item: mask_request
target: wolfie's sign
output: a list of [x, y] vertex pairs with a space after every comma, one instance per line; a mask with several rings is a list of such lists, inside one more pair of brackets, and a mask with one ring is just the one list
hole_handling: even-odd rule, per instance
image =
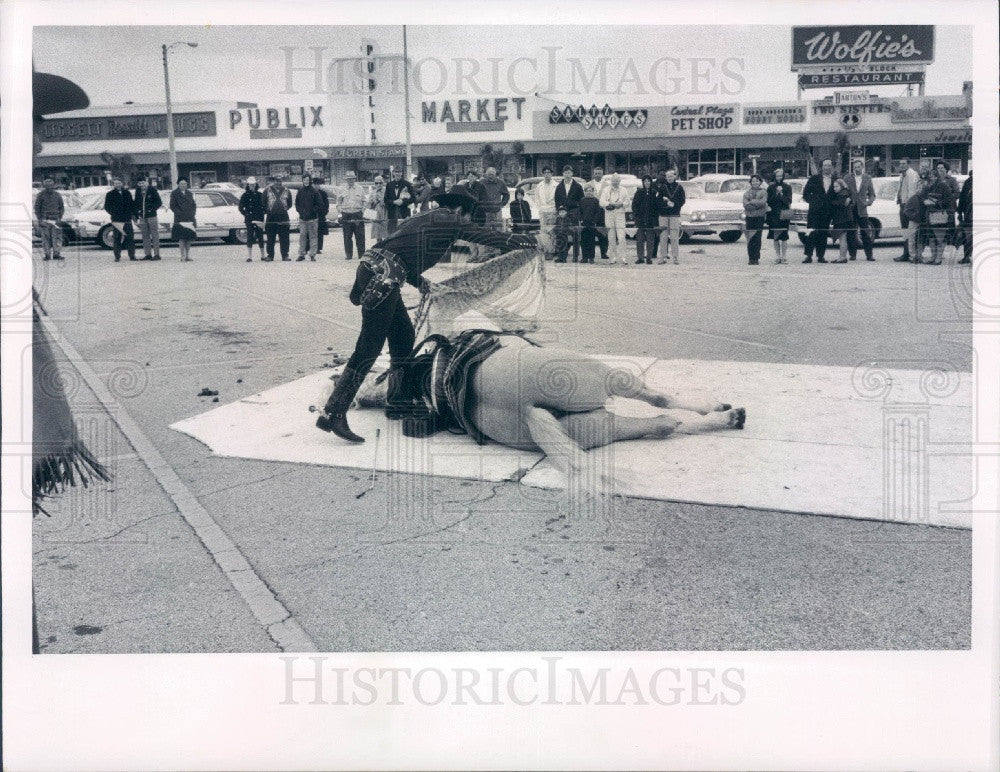
[[927, 65], [934, 61], [934, 27], [926, 25], [860, 25], [856, 26], [822, 26], [794, 27], [792, 31], [792, 69], [820, 67], [824, 65], [867, 65], [891, 63], [914, 65]]

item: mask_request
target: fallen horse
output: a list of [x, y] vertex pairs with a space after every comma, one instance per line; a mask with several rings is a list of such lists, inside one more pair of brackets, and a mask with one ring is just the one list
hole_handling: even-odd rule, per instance
[[[433, 335], [421, 342], [406, 363], [379, 373], [369, 373], [351, 406], [362, 409], [385, 409], [389, 418], [402, 420], [404, 434], [421, 437], [442, 430], [467, 433], [481, 444], [491, 440], [520, 450], [544, 452], [555, 466], [566, 475], [583, 473], [583, 452], [615, 442], [645, 438], [665, 438], [674, 433], [696, 434], [725, 429], [743, 429], [746, 411], [728, 404], [671, 395], [648, 387], [641, 376], [569, 349], [540, 346], [521, 334], [474, 328], [452, 336]], [[608, 412], [606, 405], [611, 396], [637, 399], [664, 410], [683, 411], [689, 415], [623, 416]]]

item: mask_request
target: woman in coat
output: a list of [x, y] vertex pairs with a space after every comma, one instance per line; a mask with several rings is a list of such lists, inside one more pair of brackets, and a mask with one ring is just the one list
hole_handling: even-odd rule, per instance
[[379, 175], [374, 178], [374, 185], [371, 190], [368, 206], [369, 210], [374, 211], [374, 217], [372, 221], [371, 238], [372, 243], [376, 244], [388, 236], [387, 220], [387, 211], [384, 203], [385, 183], [383, 176]]
[[646, 263], [651, 265], [658, 236], [658, 202], [652, 186], [652, 177], [648, 174], [641, 177], [641, 185], [634, 194], [631, 205], [636, 231], [635, 238], [638, 264]]
[[320, 204], [318, 211], [317, 238], [317, 255], [322, 252], [324, 237], [329, 234], [329, 222], [328, 217], [330, 209], [329, 194], [318, 183], [315, 187], [319, 196]]
[[790, 185], [784, 181], [784, 169], [780, 166], [774, 169], [773, 178], [767, 189], [767, 208], [766, 221], [768, 228], [768, 239], [773, 241], [776, 257], [774, 261], [777, 264], [787, 263], [786, 259], [789, 234], [789, 225], [792, 200], [792, 191]]
[[192, 193], [188, 188], [188, 180], [182, 177], [177, 180], [177, 186], [171, 193], [169, 201], [169, 207], [173, 214], [174, 218], [171, 235], [173, 239], [178, 241], [182, 261], [190, 261], [189, 251], [191, 242], [196, 238], [196, 204]]
[[514, 199], [510, 204], [510, 213], [513, 232], [517, 234], [529, 233], [531, 222], [531, 215], [530, 206], [525, 197], [525, 193], [523, 188], [518, 188], [515, 192]]
[[259, 243], [260, 259], [264, 261], [265, 255], [263, 223], [265, 214], [264, 197], [255, 178], [251, 176], [246, 180], [245, 191], [240, 198], [238, 209], [243, 216], [246, 228], [248, 253], [247, 262], [251, 262], [254, 243]]
[[839, 258], [830, 262], [837, 263], [848, 263], [848, 252], [853, 255], [857, 252], [857, 244], [855, 236], [856, 224], [854, 200], [846, 183], [841, 178], [833, 179], [830, 198], [831, 202], [832, 218], [831, 236], [838, 241], [839, 249]]
[[747, 242], [748, 265], [758, 265], [760, 256], [762, 236], [768, 206], [767, 201], [767, 192], [763, 187], [763, 178], [758, 174], [753, 174], [750, 179], [750, 187], [744, 192], [743, 203], [745, 214], [745, 230]]
[[934, 265], [942, 264], [942, 258], [948, 235], [954, 228], [956, 205], [952, 189], [939, 171], [935, 169], [930, 172], [928, 184], [922, 193], [924, 208], [924, 223], [926, 228], [927, 240], [931, 247], [931, 258], [928, 263]]

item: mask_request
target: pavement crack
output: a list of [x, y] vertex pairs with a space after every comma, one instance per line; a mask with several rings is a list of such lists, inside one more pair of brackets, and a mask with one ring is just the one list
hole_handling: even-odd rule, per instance
[[269, 481], [284, 475], [290, 474], [299, 470], [296, 468], [282, 470], [266, 477], [251, 481], [244, 481], [228, 486], [208, 491], [205, 491], [198, 495], [202, 498], [207, 498], [237, 488], [245, 488]]
[[[176, 509], [172, 509], [168, 512], [163, 512], [143, 518], [122, 528], [115, 532], [107, 535], [79, 541], [69, 541], [61, 543], [76, 545], [90, 544], [105, 541], [112, 539], [137, 526], [154, 519], [178, 513]], [[34, 551], [34, 554], [39, 554], [40, 551], [44, 551], [51, 548], [49, 544]]]

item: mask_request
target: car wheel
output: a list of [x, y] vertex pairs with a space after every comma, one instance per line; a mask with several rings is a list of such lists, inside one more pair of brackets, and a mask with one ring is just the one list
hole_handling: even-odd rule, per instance
[[798, 237], [800, 241], [803, 245], [807, 244], [808, 240], [809, 240], [807, 235], [806, 234], [802, 232], [798, 232]]
[[720, 239], [725, 243], [733, 243], [739, 240], [742, 235], [742, 231], [727, 231], [719, 234]]
[[680, 235], [678, 240], [679, 244], [687, 244], [691, 242], [691, 236], [686, 231], [682, 231]]
[[245, 245], [247, 242], [247, 228], [230, 229], [229, 235], [222, 240], [229, 244], [238, 244]]
[[101, 228], [96, 239], [97, 245], [105, 249], [113, 249], [114, 243], [114, 227], [110, 224]]
[[881, 225], [880, 221], [874, 219], [870, 219], [869, 223], [872, 241], [874, 241], [880, 238], [881, 229]]

